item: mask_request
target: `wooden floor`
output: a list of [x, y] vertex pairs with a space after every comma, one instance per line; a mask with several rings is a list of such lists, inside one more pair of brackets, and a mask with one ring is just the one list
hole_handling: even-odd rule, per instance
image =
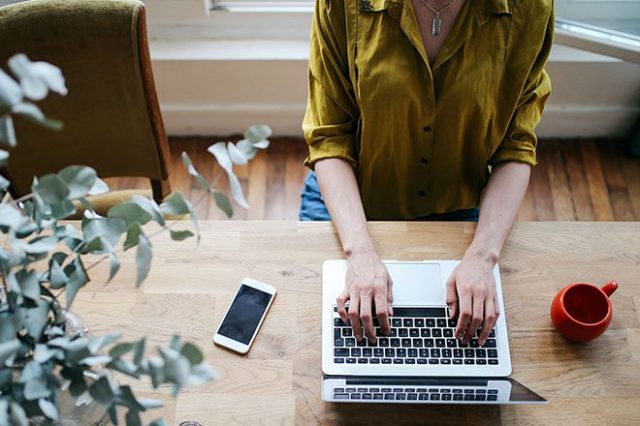
[[[563, 141], [546, 140], [540, 141], [538, 151], [539, 165], [534, 168], [529, 188], [518, 217], [522, 221], [640, 221], [640, 158], [628, 157], [623, 142], [608, 140], [597, 140]], [[248, 166], [234, 168], [245, 190], [250, 209], [246, 211], [235, 205], [233, 220], [297, 220], [302, 183], [307, 172], [302, 162], [306, 155], [306, 146], [303, 139], [281, 137], [272, 139], [272, 144], [266, 152], [260, 152]], [[214, 137], [199, 138], [189, 137], [171, 138], [172, 164], [171, 186], [173, 191], [180, 191], [195, 202], [203, 195], [186, 172], [180, 159], [180, 153], [185, 150], [192, 159], [195, 167], [211, 181], [222, 172], [206, 149], [209, 145], [222, 139]], [[226, 217], [217, 209], [212, 199], [205, 199], [197, 208], [198, 218], [203, 219], [218, 219]], [[112, 189], [148, 187], [147, 180], [132, 178], [128, 179], [107, 179]], [[225, 176], [220, 176], [219, 183], [226, 183]]]

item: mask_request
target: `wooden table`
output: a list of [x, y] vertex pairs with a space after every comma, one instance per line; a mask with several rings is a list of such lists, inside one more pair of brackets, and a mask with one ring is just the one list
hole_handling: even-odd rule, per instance
[[[171, 425], [191, 418], [205, 425], [224, 424], [406, 424], [410, 423], [455, 424], [560, 424], [601, 425], [640, 424], [640, 223], [519, 223], [514, 226], [500, 260], [513, 366], [513, 377], [549, 399], [547, 406], [346, 405], [329, 404], [320, 401], [321, 355], [321, 264], [324, 259], [341, 257], [339, 242], [330, 224], [285, 222], [202, 222], [202, 241], [198, 247], [193, 240], [175, 244], [163, 234], [152, 241], [154, 253], [152, 272], [142, 288], [135, 291], [133, 253], [124, 257], [122, 271], [111, 284], [104, 286], [105, 268], [94, 268], [93, 282], [78, 295], [75, 310], [88, 321], [94, 332], [121, 330], [131, 339], [148, 334], [150, 343], [165, 343], [176, 332], [198, 343], [221, 377], [218, 382], [188, 389], [173, 401], [166, 389], [155, 391], [136, 383], [139, 393], [168, 401], [165, 409], [155, 410], [149, 418], [164, 414]], [[553, 330], [548, 311], [553, 295], [567, 283], [578, 281], [600, 283], [610, 279], [619, 280], [620, 288], [613, 296], [614, 314], [610, 329], [600, 338], [588, 344], [575, 344], [565, 340]], [[369, 227], [382, 257], [408, 260], [460, 258], [473, 236], [473, 223], [372, 223]], [[249, 356], [240, 356], [212, 345], [212, 335], [242, 278], [249, 276], [277, 286], [279, 293]]]

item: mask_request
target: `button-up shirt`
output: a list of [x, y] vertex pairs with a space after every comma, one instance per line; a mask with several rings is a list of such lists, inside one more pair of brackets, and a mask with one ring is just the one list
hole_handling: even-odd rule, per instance
[[340, 158], [350, 163], [355, 170], [366, 217], [375, 220], [408, 219], [476, 207], [494, 164], [506, 161], [516, 161], [536, 165], [536, 140], [534, 132], [551, 89], [549, 77], [544, 68], [552, 45], [554, 14], [551, 0], [466, 0], [449, 35], [431, 65], [426, 54], [411, 0], [316, 0], [311, 30], [307, 106], [302, 127], [310, 151], [304, 163], [312, 169], [319, 159]]

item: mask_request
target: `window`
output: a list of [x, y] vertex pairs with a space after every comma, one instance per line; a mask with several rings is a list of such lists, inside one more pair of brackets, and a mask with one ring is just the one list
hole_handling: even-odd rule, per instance
[[561, 43], [634, 62], [640, 63], [640, 0], [556, 0], [556, 40]]

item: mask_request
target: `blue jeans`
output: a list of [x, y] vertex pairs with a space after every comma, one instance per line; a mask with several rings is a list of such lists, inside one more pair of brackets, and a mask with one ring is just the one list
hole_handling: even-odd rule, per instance
[[[311, 172], [305, 180], [303, 190], [301, 195], [302, 199], [299, 217], [301, 221], [330, 221], [331, 218], [320, 191], [315, 172]], [[472, 221], [477, 222], [479, 217], [479, 208], [470, 208], [447, 213], [434, 213], [414, 220], [422, 221]]]

